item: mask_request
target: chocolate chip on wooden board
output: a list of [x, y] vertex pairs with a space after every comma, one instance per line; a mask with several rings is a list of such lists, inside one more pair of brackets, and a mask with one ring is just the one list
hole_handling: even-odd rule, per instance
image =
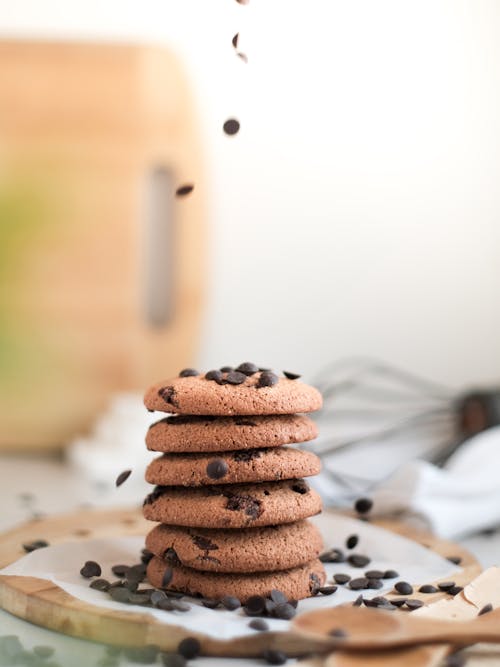
[[47, 547], [49, 546], [49, 542], [45, 540], [41, 539], [39, 539], [30, 543], [26, 543], [22, 545], [23, 549], [28, 553], [29, 553], [38, 549]]
[[269, 664], [274, 665], [282, 665], [286, 663], [288, 659], [287, 655], [282, 651], [275, 649], [268, 649], [264, 651], [263, 656], [264, 660]]
[[399, 581], [401, 582], [397, 582], [394, 586], [395, 590], [402, 595], [411, 595], [413, 592], [413, 588], [410, 583], [403, 581]]
[[178, 644], [177, 648], [177, 652], [188, 660], [198, 657], [201, 651], [201, 646], [199, 640], [193, 637], [186, 637]]

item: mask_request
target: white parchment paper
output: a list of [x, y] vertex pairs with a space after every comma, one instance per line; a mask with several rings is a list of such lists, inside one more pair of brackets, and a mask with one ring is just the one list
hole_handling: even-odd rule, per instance
[[[102, 577], [113, 581], [117, 578], [110, 572], [113, 564], [134, 564], [138, 562], [141, 549], [144, 545], [144, 537], [124, 537], [61, 543], [31, 552], [0, 571], [1, 575], [15, 575], [35, 577], [50, 580], [75, 598], [97, 606], [115, 610], [147, 613], [164, 623], [179, 626], [191, 631], [202, 632], [217, 639], [229, 639], [256, 633], [248, 625], [250, 619], [240, 610], [228, 611], [221, 609], [211, 610], [204, 607], [196, 600], [190, 600], [192, 608], [188, 613], [173, 612], [121, 604], [110, 599], [105, 593], [89, 588], [89, 581], [80, 576], [79, 572], [85, 560], [95, 560], [102, 566]], [[322, 532], [326, 548], [340, 547], [346, 552], [345, 539], [353, 534], [359, 535], [359, 542], [353, 552], [370, 556], [372, 562], [365, 568], [352, 568], [347, 563], [325, 564], [329, 582], [335, 573], [342, 572], [355, 577], [363, 576], [364, 571], [370, 569], [396, 569], [400, 579], [417, 585], [449, 577], [461, 569], [445, 559], [414, 542], [365, 522], [327, 513], [312, 519]], [[319, 595], [299, 602], [298, 613], [322, 607], [328, 607], [354, 600], [360, 593], [339, 585], [337, 592], [330, 596]], [[380, 595], [391, 590], [396, 580], [386, 580], [387, 584], [383, 589], [362, 591], [365, 598]], [[271, 630], [286, 631], [290, 622], [277, 619], [268, 619]]]

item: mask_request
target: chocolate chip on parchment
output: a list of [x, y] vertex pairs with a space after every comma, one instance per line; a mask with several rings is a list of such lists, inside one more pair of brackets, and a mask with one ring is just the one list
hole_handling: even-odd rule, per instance
[[477, 615], [480, 616], [490, 612], [493, 610], [493, 605], [490, 603], [489, 603], [485, 605], [479, 610]]
[[271, 600], [277, 604], [286, 603], [288, 602], [288, 599], [285, 594], [281, 591], [277, 589], [272, 589], [270, 595]]
[[49, 542], [45, 540], [41, 539], [39, 539], [30, 543], [26, 543], [22, 545], [23, 548], [25, 552], [29, 553], [38, 549], [47, 547], [49, 546]]
[[418, 592], [425, 594], [433, 594], [438, 592], [438, 588], [430, 584], [426, 584], [419, 587]]
[[150, 598], [149, 594], [143, 593], [141, 590], [136, 592], [131, 592], [129, 597], [129, 601], [131, 604], [144, 605], [150, 603]]
[[257, 388], [270, 387], [275, 385], [280, 381], [277, 375], [270, 371], [265, 371], [260, 373], [261, 374], [256, 385]]
[[351, 580], [351, 576], [347, 574], [339, 573], [333, 575], [333, 578], [336, 583], [342, 585], [347, 583]]
[[206, 470], [207, 476], [211, 479], [217, 480], [222, 478], [226, 476], [229, 469], [227, 464], [224, 460], [220, 458], [216, 458], [211, 461], [207, 464]]
[[273, 614], [276, 618], [284, 620], [289, 620], [295, 616], [296, 612], [295, 608], [287, 602], [282, 603], [278, 603], [274, 608]]
[[334, 585], [329, 585], [327, 586], [322, 586], [317, 590], [320, 594], [328, 596], [331, 595], [337, 591], [338, 587]]
[[308, 484], [303, 479], [299, 479], [294, 482], [291, 486], [291, 487], [293, 491], [302, 495], [308, 493], [310, 489]]
[[380, 579], [372, 578], [368, 578], [368, 583], [367, 588], [376, 590], [381, 588], [383, 587], [383, 583]]
[[439, 590], [446, 592], [451, 589], [455, 586], [455, 582], [453, 581], [444, 581], [446, 582], [441, 582], [437, 584]]
[[111, 570], [114, 575], [118, 577], [125, 577], [127, 572], [128, 571], [130, 566], [121, 564], [112, 565]]
[[181, 370], [179, 374], [179, 377], [191, 377], [198, 376], [199, 372], [195, 369], [191, 368], [186, 368], [182, 370]]
[[460, 565], [460, 564], [462, 561], [462, 557], [458, 556], [450, 556], [446, 558], [448, 559], [447, 560], [456, 565]]
[[349, 536], [346, 540], [346, 546], [348, 549], [352, 549], [356, 547], [359, 541], [359, 536], [355, 534]]
[[204, 375], [205, 379], [210, 381], [214, 381], [218, 383], [221, 383], [223, 378], [223, 374], [221, 371], [217, 370], [210, 370]]
[[363, 597], [361, 593], [354, 601], [352, 605], [352, 606], [356, 607], [360, 607], [361, 606], [363, 602]]
[[404, 606], [406, 602], [407, 598], [395, 598], [390, 600], [391, 604], [398, 608]]
[[402, 595], [411, 595], [413, 592], [413, 587], [408, 582], [402, 581], [398, 581], [394, 586], [395, 590]]
[[191, 184], [185, 184], [177, 188], [175, 193], [177, 197], [183, 197], [189, 195], [194, 189], [194, 184], [189, 183]]
[[215, 609], [221, 605], [220, 601], [216, 599], [202, 599], [201, 602], [204, 607], [211, 609]]
[[129, 601], [130, 596], [131, 592], [127, 588], [121, 587], [111, 587], [108, 591], [109, 596], [115, 601], [125, 603]]
[[201, 650], [201, 646], [199, 640], [193, 637], [186, 637], [178, 644], [177, 648], [177, 652], [188, 660], [194, 659], [199, 656]]
[[288, 379], [293, 380], [298, 379], [302, 376], [299, 374], [294, 373], [287, 371], [283, 371], [284, 376]]
[[128, 479], [132, 472], [132, 470], [123, 470], [118, 476], [115, 481], [115, 486], [118, 487], [120, 486]]
[[[269, 664], [274, 665], [282, 665], [286, 663], [288, 659], [287, 655], [282, 651], [275, 649], [268, 649], [264, 651], [263, 656], [264, 660]], [[236, 1], [241, 2], [241, 0]]]
[[268, 623], [264, 620], [259, 618], [256, 618], [251, 620], [248, 624], [248, 626], [255, 630], [260, 631], [268, 631], [269, 627]]
[[223, 607], [229, 610], [235, 610], [241, 607], [241, 603], [239, 599], [238, 598], [234, 596], [228, 595], [229, 596], [224, 596], [220, 601]]
[[379, 570], [369, 570], [364, 573], [366, 578], [371, 579], [380, 579], [384, 578], [384, 572], [383, 572]]
[[347, 561], [352, 567], [360, 568], [364, 567], [370, 563], [370, 558], [364, 555], [358, 554], [352, 554], [347, 557]]
[[93, 561], [86, 561], [84, 565], [80, 571], [80, 575], [86, 578], [96, 577], [100, 577], [102, 571], [100, 566], [97, 562]]
[[140, 563], [129, 567], [126, 572], [125, 576], [128, 582], [140, 583], [145, 580], [146, 574], [146, 564]]
[[248, 376], [243, 373], [236, 370], [227, 373], [225, 380], [227, 384], [235, 385], [239, 385], [244, 383], [247, 377]]
[[463, 587], [461, 586], [455, 585], [446, 591], [449, 595], [454, 596], [458, 594], [463, 591]]
[[110, 586], [110, 582], [106, 579], [98, 578], [99, 579], [95, 579], [90, 583], [89, 587], [100, 591], [106, 592], [109, 590]]
[[407, 599], [406, 602], [406, 607], [412, 611], [419, 608], [423, 606], [424, 604], [421, 600], [417, 599]]
[[368, 580], [364, 577], [358, 577], [360, 578], [351, 579], [348, 585], [351, 590], [361, 590], [366, 588], [368, 584]]
[[151, 604], [155, 605], [155, 606], [162, 600], [167, 599], [167, 596], [165, 592], [161, 590], [156, 589], [151, 593], [150, 598]]
[[354, 507], [355, 511], [359, 514], [366, 514], [370, 512], [373, 506], [373, 501], [368, 498], [361, 498], [355, 501]]
[[256, 616], [261, 614], [265, 611], [266, 607], [266, 601], [264, 597], [259, 595], [253, 595], [248, 598], [244, 607], [244, 612], [249, 616]]
[[258, 372], [259, 370], [258, 366], [251, 362], [244, 362], [239, 365], [236, 369], [237, 372], [240, 372], [246, 375], [246, 376], [250, 376]]
[[333, 548], [323, 553], [319, 556], [319, 560], [324, 563], [341, 563], [346, 561], [345, 556], [341, 549]]
[[393, 570], [389, 569], [384, 572], [382, 578], [385, 579], [393, 579], [399, 577], [399, 573], [395, 570]]

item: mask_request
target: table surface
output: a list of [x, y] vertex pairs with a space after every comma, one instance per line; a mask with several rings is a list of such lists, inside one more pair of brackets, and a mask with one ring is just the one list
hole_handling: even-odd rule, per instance
[[[140, 482], [127, 483], [116, 489], [112, 481], [109, 485], [93, 484], [85, 479], [63, 461], [30, 457], [14, 457], [2, 456], [0, 460], [0, 481], [2, 508], [0, 515], [0, 530], [4, 531], [38, 514], [49, 514], [72, 511], [82, 506], [105, 507], [135, 505], [141, 497], [142, 487]], [[26, 649], [39, 645], [50, 645], [56, 649], [52, 660], [62, 666], [70, 664], [74, 667], [98, 665], [100, 659], [105, 656], [105, 648], [98, 644], [61, 635], [28, 623], [0, 610], [0, 635], [17, 635]], [[500, 563], [500, 532], [469, 537], [459, 542], [475, 555], [485, 568]], [[496, 665], [500, 664], [500, 646], [470, 648], [469, 667]], [[203, 658], [195, 662], [201, 667], [254, 667], [265, 663], [261, 661], [213, 658]], [[138, 665], [122, 657], [119, 665], [125, 667]]]

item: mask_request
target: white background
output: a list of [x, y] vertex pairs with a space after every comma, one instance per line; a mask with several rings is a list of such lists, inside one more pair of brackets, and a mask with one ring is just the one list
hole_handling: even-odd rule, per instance
[[[172, 45], [184, 57], [196, 96], [204, 131], [210, 189], [211, 272], [200, 363], [209, 366], [246, 360], [313, 373], [330, 360], [353, 354], [375, 355], [452, 385], [493, 380], [500, 375], [498, 290], [500, 285], [500, 79], [500, 3], [495, 0], [251, 0], [247, 7], [230, 0], [0, 0], [0, 29], [3, 35], [147, 41]], [[222, 134], [221, 125], [232, 114], [241, 120], [241, 133], [232, 139]], [[235, 57], [230, 38], [240, 31], [241, 49], [249, 56], [248, 66]]]

